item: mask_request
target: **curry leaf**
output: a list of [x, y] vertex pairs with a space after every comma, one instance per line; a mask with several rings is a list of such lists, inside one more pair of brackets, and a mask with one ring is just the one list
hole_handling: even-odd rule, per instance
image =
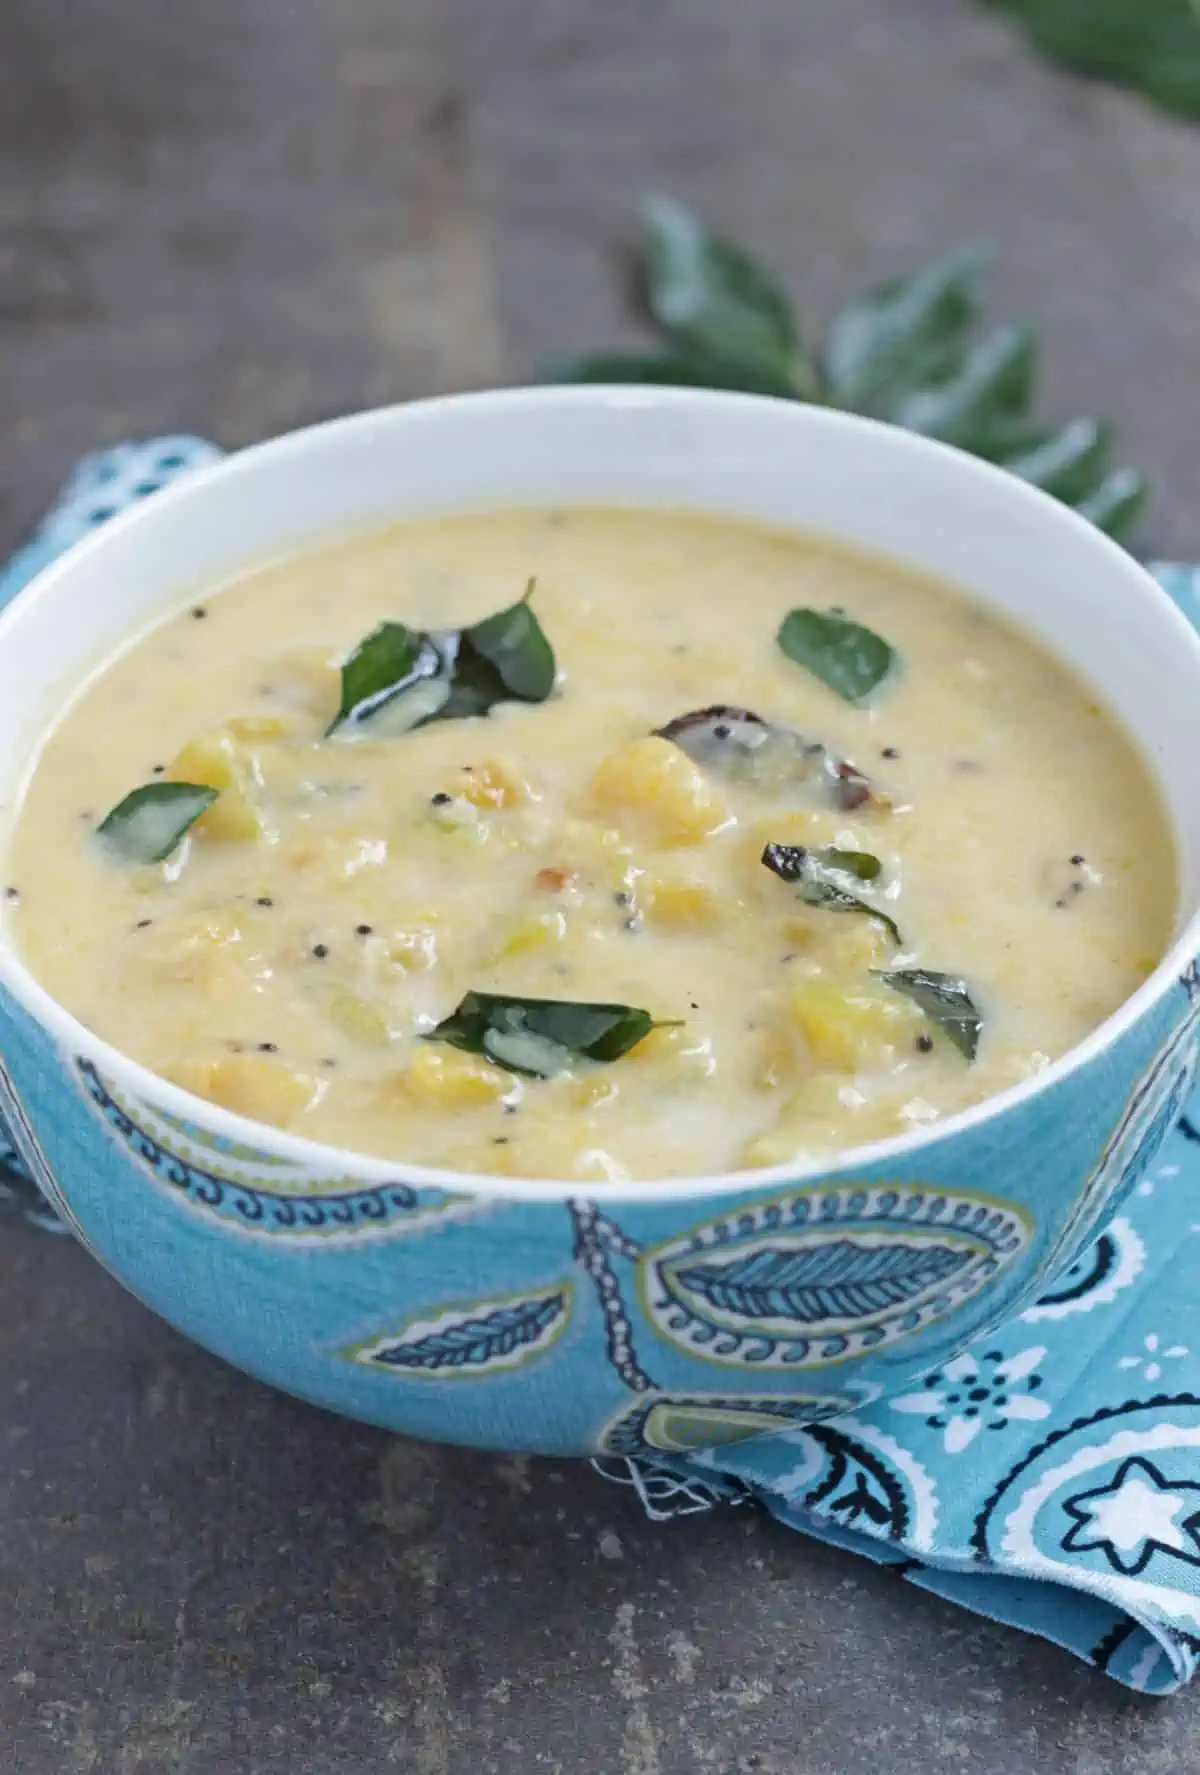
[[1129, 529], [1143, 510], [1148, 498], [1148, 485], [1145, 476], [1132, 469], [1107, 470], [1112, 441], [1110, 429], [1095, 419], [1082, 419], [1069, 424], [1013, 457], [1006, 457], [1002, 466], [1074, 507], [1098, 527], [1117, 537]]
[[832, 880], [814, 878], [799, 884], [799, 897], [804, 904], [815, 907], [824, 907], [834, 911], [857, 913], [871, 917], [881, 923], [898, 947], [903, 947], [903, 940], [895, 921], [877, 907], [852, 894]]
[[942, 384], [908, 395], [889, 415], [898, 425], [990, 458], [1010, 448], [1014, 425], [1026, 416], [1033, 396], [1036, 368], [1036, 345], [1030, 328], [1016, 325], [1000, 328], [969, 349], [958, 372]]
[[888, 986], [912, 1000], [970, 1062], [975, 1059], [984, 1021], [972, 999], [966, 984], [961, 978], [918, 968], [909, 970], [880, 971], [879, 976]]
[[547, 367], [544, 373], [548, 381], [563, 383], [628, 384], [695, 387], [754, 393], [781, 398], [794, 398], [797, 389], [784, 371], [756, 362], [727, 360], [709, 352], [705, 355], [662, 352], [640, 354], [613, 352], [565, 360]]
[[557, 668], [554, 653], [529, 603], [536, 583], [531, 579], [522, 601], [466, 629], [422, 633], [393, 622], [382, 623], [360, 643], [342, 666], [341, 707], [327, 733], [369, 731], [372, 737], [409, 731], [429, 721], [483, 715], [498, 703], [509, 700], [540, 702], [547, 699], [554, 687]]
[[812, 877], [813, 873], [841, 872], [861, 881], [877, 880], [883, 870], [879, 859], [870, 853], [827, 846], [815, 850], [802, 846], [774, 843], [766, 845], [761, 861], [784, 881], [793, 882]]
[[882, 867], [879, 859], [870, 853], [827, 846], [820, 849], [816, 854], [825, 867], [845, 872], [862, 881], [876, 880], [881, 875]]
[[1075, 503], [1094, 491], [1104, 478], [1111, 449], [1111, 429], [1098, 421], [1088, 418], [1074, 421], [1005, 460], [1004, 465], [1008, 470], [1067, 503]]
[[968, 250], [948, 256], [906, 278], [891, 281], [844, 308], [831, 323], [824, 346], [823, 367], [830, 396], [844, 407], [888, 417], [905, 396], [950, 376], [960, 366], [969, 330], [977, 313], [984, 258], [978, 251]]
[[547, 700], [554, 687], [557, 669], [554, 653], [531, 606], [536, 583], [532, 577], [520, 602], [462, 631], [458, 662], [458, 676], [478, 662], [494, 676], [496, 693], [491, 698], [492, 703], [508, 698], [535, 703]]
[[1200, 15], [1193, 0], [998, 0], [999, 7], [1019, 21], [1040, 50], [1087, 74], [1141, 89], [1162, 107], [1200, 119]]
[[762, 853], [761, 862], [783, 880], [797, 887], [801, 901], [807, 905], [836, 911], [857, 913], [875, 918], [883, 925], [898, 946], [902, 946], [902, 938], [894, 920], [878, 907], [853, 894], [846, 884], [848, 877], [858, 881], [875, 880], [881, 872], [880, 860], [869, 853], [827, 847], [817, 850], [783, 844], [768, 844]]
[[812, 373], [802, 354], [791, 300], [773, 278], [741, 249], [708, 230], [692, 212], [665, 197], [649, 197], [642, 206], [647, 238], [646, 274], [648, 303], [654, 317], [685, 353], [759, 366], [781, 374], [800, 392], [812, 385]]
[[367, 635], [344, 661], [341, 670], [341, 696], [339, 710], [327, 733], [361, 728], [391, 706], [389, 730], [402, 730], [418, 725], [447, 700], [450, 688], [445, 658], [430, 637], [396, 622], [383, 622]]
[[147, 864], [162, 861], [174, 850], [191, 826], [217, 798], [217, 791], [211, 787], [178, 781], [156, 781], [133, 790], [111, 810], [97, 828], [97, 838], [106, 850], [126, 861]]
[[468, 992], [454, 1011], [423, 1039], [441, 1041], [472, 1053], [482, 1054], [512, 1072], [548, 1078], [568, 1069], [581, 1058], [606, 1063], [622, 1057], [658, 1025], [647, 1010], [619, 1004], [584, 1003]]
[[1126, 468], [1114, 471], [1088, 496], [1078, 502], [1076, 509], [1100, 529], [1115, 537], [1121, 538], [1134, 524], [1146, 506], [1149, 496], [1149, 486], [1146, 478], [1140, 471]]
[[822, 680], [832, 690], [849, 702], [861, 702], [885, 679], [895, 664], [895, 653], [888, 643], [869, 629], [834, 611], [824, 613], [801, 607], [787, 614], [777, 634], [777, 645], [787, 657]]

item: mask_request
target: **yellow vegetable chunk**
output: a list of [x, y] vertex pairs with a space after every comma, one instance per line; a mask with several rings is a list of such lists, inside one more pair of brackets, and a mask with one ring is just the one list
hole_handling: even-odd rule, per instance
[[439, 1109], [454, 1109], [483, 1106], [520, 1093], [520, 1082], [511, 1074], [485, 1059], [448, 1046], [422, 1042], [417, 1045], [408, 1072], [403, 1075], [406, 1088], [424, 1106]]
[[315, 1102], [325, 1089], [325, 1082], [294, 1067], [273, 1055], [253, 1053], [212, 1060], [186, 1059], [167, 1069], [167, 1076], [183, 1088], [233, 1112], [278, 1126], [287, 1126]]
[[783, 1102], [777, 1124], [749, 1140], [741, 1155], [742, 1163], [752, 1166], [783, 1164], [803, 1155], [892, 1136], [904, 1130], [903, 1099], [891, 1093], [873, 1097], [846, 1080], [844, 1074], [818, 1073], [804, 1078]]
[[231, 950], [243, 943], [243, 932], [237, 915], [229, 908], [215, 911], [159, 919], [140, 950], [139, 957], [153, 975], [183, 984], [199, 985], [211, 990], [229, 966]]
[[229, 733], [236, 741], [279, 741], [291, 737], [295, 730], [294, 723], [282, 715], [254, 715], [243, 717], [234, 717], [225, 724]]
[[638, 881], [636, 891], [637, 905], [649, 915], [654, 925], [669, 929], [709, 929], [719, 922], [724, 912], [734, 911], [740, 902], [723, 902], [715, 885], [685, 872], [660, 869], [648, 873]]
[[593, 778], [592, 793], [597, 806], [621, 822], [630, 818], [657, 842], [666, 846], [694, 844], [703, 840], [730, 822], [730, 809], [724, 797], [683, 750], [655, 734], [632, 741], [602, 760]]
[[790, 1009], [816, 1065], [847, 1073], [886, 1062], [896, 1045], [912, 1036], [924, 1024], [920, 1008], [881, 987], [866, 985], [847, 986], [825, 977], [802, 979], [791, 992]]
[[436, 966], [438, 958], [437, 939], [434, 931], [417, 927], [393, 930], [386, 939], [385, 950], [388, 960], [408, 972], [429, 971]]
[[856, 915], [826, 916], [823, 935], [822, 952], [831, 971], [862, 974], [886, 964], [896, 952], [896, 945], [883, 925], [874, 918]]
[[629, 1052], [625, 1060], [660, 1066], [664, 1076], [675, 1079], [709, 1077], [717, 1070], [710, 1039], [690, 1028], [685, 1023], [677, 1026], [660, 1025], [650, 1030]]
[[490, 758], [476, 764], [462, 767], [451, 787], [451, 792], [464, 798], [478, 809], [509, 809], [529, 802], [533, 793], [530, 784], [517, 767], [504, 759]]
[[339, 1031], [361, 1047], [385, 1048], [393, 1038], [385, 1012], [377, 1005], [360, 995], [347, 990], [338, 990], [331, 995], [325, 1006], [327, 1016]]
[[261, 818], [246, 789], [252, 781], [252, 761], [226, 726], [197, 735], [187, 742], [169, 766], [166, 775], [169, 780], [184, 781], [206, 786], [218, 791], [218, 798], [195, 823], [192, 829], [194, 833], [221, 840], [250, 840], [259, 837], [262, 831]]
[[562, 942], [567, 934], [567, 920], [562, 912], [554, 909], [519, 919], [498, 949], [498, 958], [506, 958], [532, 952]]

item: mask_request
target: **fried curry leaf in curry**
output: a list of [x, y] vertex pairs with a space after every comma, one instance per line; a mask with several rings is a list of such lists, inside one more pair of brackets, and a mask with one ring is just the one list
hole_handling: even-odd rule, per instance
[[657, 1022], [647, 1010], [620, 1004], [586, 1003], [468, 992], [455, 1010], [424, 1038], [483, 1055], [514, 1073], [551, 1078], [582, 1059], [609, 1063], [622, 1057], [656, 1027], [674, 1026]]
[[382, 623], [358, 644], [342, 665], [340, 707], [327, 733], [351, 737], [368, 730], [373, 738], [409, 731], [430, 721], [485, 715], [497, 704], [505, 701], [544, 702], [554, 689], [557, 667], [553, 650], [530, 604], [536, 582], [531, 579], [520, 602], [465, 629], [421, 632], [395, 622]]
[[114, 806], [96, 829], [96, 838], [105, 850], [124, 861], [146, 864], [162, 861], [174, 851], [191, 826], [217, 798], [218, 791], [208, 786], [176, 781], [158, 781], [137, 787]]
[[966, 984], [962, 978], [919, 968], [878, 972], [878, 976], [891, 988], [912, 1000], [970, 1062], [975, 1059], [983, 1026], [983, 1019], [973, 1000]]
[[838, 611], [822, 612], [800, 607], [788, 613], [778, 631], [777, 644], [786, 657], [813, 674], [844, 700], [855, 703], [864, 701], [892, 672], [897, 657], [890, 645], [877, 634]]
[[886, 929], [897, 946], [902, 946], [901, 934], [893, 919], [883, 910], [852, 892], [850, 882], [875, 881], [882, 872], [880, 860], [869, 853], [826, 847], [815, 850], [800, 845], [767, 844], [762, 854], [761, 862], [782, 880], [796, 887], [801, 902], [811, 907], [823, 907], [836, 912], [856, 913], [874, 918]]

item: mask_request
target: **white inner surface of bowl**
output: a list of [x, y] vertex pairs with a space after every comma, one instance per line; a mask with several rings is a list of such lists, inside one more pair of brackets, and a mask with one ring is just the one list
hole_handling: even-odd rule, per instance
[[[1200, 897], [1200, 639], [1133, 559], [1076, 515], [1007, 474], [936, 444], [871, 422], [797, 404], [694, 391], [571, 388], [456, 397], [356, 416], [259, 446], [189, 479], [105, 527], [45, 573], [0, 619], [0, 811], [8, 828], [42, 737], [84, 677], [184, 597], [262, 560], [347, 531], [418, 515], [510, 505], [625, 504], [703, 509], [829, 535], [945, 578], [1017, 622], [1083, 675], [1139, 743], [1163, 792], [1179, 846], [1181, 897], [1172, 967], [1183, 961]], [[6, 949], [0, 956], [2, 974], [40, 1015], [47, 1003]], [[607, 1193], [704, 1193], [703, 1179], [605, 1188]], [[270, 1130], [272, 1144], [316, 1153], [311, 1143]], [[1162, 969], [1107, 1028], [1162, 986]], [[207, 1119], [245, 1128], [238, 1118], [212, 1110]], [[938, 1139], [965, 1120], [956, 1116], [931, 1132]], [[496, 1194], [515, 1193], [507, 1180], [491, 1179]], [[379, 1172], [382, 1162], [362, 1158], [357, 1169]], [[188, 1102], [171, 1086], [159, 1094]], [[909, 1135], [888, 1148], [920, 1143]]]

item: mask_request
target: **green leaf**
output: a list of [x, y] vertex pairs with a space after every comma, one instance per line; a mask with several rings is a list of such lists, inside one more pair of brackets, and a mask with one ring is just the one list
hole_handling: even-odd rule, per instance
[[342, 664], [340, 706], [327, 734], [375, 723], [385, 709], [390, 709], [387, 731], [406, 731], [424, 721], [447, 700], [450, 690], [447, 662], [431, 637], [396, 622], [383, 622], [364, 638]]
[[1200, 14], [1194, 0], [999, 0], [1000, 7], [1020, 22], [1040, 50], [1082, 72], [1142, 90], [1161, 106], [1193, 118], [1200, 118]]
[[649, 197], [641, 208], [647, 233], [647, 299], [654, 318], [687, 354], [761, 366], [785, 376], [800, 392], [812, 386], [812, 373], [802, 354], [791, 300], [773, 278], [741, 249], [709, 231], [691, 211], [664, 197]]
[[832, 690], [849, 702], [861, 702], [885, 679], [895, 664], [895, 653], [888, 643], [870, 630], [838, 613], [799, 608], [787, 614], [777, 634], [777, 645], [787, 657], [822, 680]]
[[566, 1070], [580, 1058], [609, 1063], [622, 1057], [658, 1025], [648, 1011], [620, 1004], [588, 1003], [467, 992], [455, 1011], [423, 1039], [440, 1041], [472, 1053], [481, 1054], [513, 1072], [548, 1078]]
[[1125, 468], [1114, 471], [1088, 496], [1077, 503], [1076, 509], [1100, 529], [1117, 539], [1125, 536], [1143, 512], [1149, 497], [1149, 483], [1141, 471]]
[[1013, 325], [1000, 328], [969, 349], [958, 372], [943, 384], [909, 395], [889, 414], [898, 425], [991, 459], [1011, 447], [1012, 424], [1026, 416], [1033, 396], [1036, 371], [1036, 343], [1029, 327]]
[[762, 863], [784, 881], [796, 886], [802, 903], [835, 911], [856, 913], [872, 917], [882, 924], [899, 948], [903, 941], [896, 923], [887, 913], [852, 893], [847, 885], [848, 878], [860, 881], [877, 879], [882, 869], [879, 859], [868, 853], [828, 847], [815, 851], [801, 846], [768, 843], [761, 856]]
[[815, 854], [824, 867], [848, 873], [861, 881], [872, 881], [878, 879], [882, 870], [880, 860], [870, 853], [827, 846], [818, 850]]
[[1111, 429], [1093, 417], [1071, 422], [1015, 456], [1006, 458], [1003, 464], [1008, 470], [1069, 504], [1075, 504], [1094, 491], [1103, 480], [1111, 448]]
[[[785, 293], [739, 247], [710, 233], [692, 213], [662, 198], [648, 202], [650, 305], [678, 349], [642, 354], [607, 354], [560, 364], [550, 373], [558, 380], [701, 386], [831, 402], [936, 438], [1003, 465], [1074, 507], [1111, 534], [1124, 537], [1147, 501], [1147, 482], [1132, 469], [1104, 478], [1111, 438], [1099, 421], [1084, 418], [1052, 430], [1032, 418], [1037, 370], [1035, 339], [1027, 326], [1006, 326], [972, 344], [985, 257], [978, 249], [960, 249], [845, 306], [829, 326], [819, 378], [799, 348], [792, 307]], [[1173, 45], [1155, 65], [1155, 76], [1187, 85], [1200, 74], [1192, 39], [1200, 24], [1188, 22], [1180, 38], [1161, 34], [1159, 12], [1178, 21], [1181, 7], [1200, 16], [1200, 0], [1096, 0], [1105, 21], [1096, 34], [1117, 33], [1125, 56], [1130, 33]], [[996, 0], [1029, 22], [1051, 16], [1079, 34], [1090, 24], [1093, 0]], [[1142, 7], [1158, 21], [1143, 30]]]
[[830, 398], [852, 410], [889, 416], [902, 399], [917, 390], [947, 379], [960, 367], [969, 330], [977, 313], [984, 255], [976, 250], [961, 250], [905, 278], [889, 282], [842, 309], [829, 328], [823, 352], [823, 368]]
[[106, 850], [125, 861], [146, 864], [162, 861], [174, 850], [191, 826], [217, 798], [218, 792], [210, 787], [186, 782], [162, 780], [147, 784], [133, 790], [108, 813], [97, 829], [96, 836]]
[[466, 629], [422, 633], [393, 622], [381, 623], [354, 651], [343, 665], [341, 708], [327, 733], [368, 728], [372, 737], [407, 732], [430, 721], [484, 715], [499, 702], [513, 700], [540, 703], [553, 691], [557, 668], [554, 653], [530, 604], [536, 581], [531, 579], [520, 602]]
[[767, 364], [726, 360], [711, 353], [686, 355], [682, 353], [626, 353], [612, 352], [559, 361], [546, 366], [545, 379], [556, 383], [628, 384], [695, 387], [754, 393], [780, 398], [796, 398], [798, 390], [784, 372]]
[[557, 669], [554, 653], [530, 604], [537, 582], [530, 578], [523, 598], [518, 603], [462, 632], [455, 671], [455, 693], [469, 680], [477, 697], [486, 698], [486, 707], [507, 699], [536, 703], [547, 700], [554, 688]]
[[911, 999], [970, 1062], [976, 1058], [983, 1020], [972, 999], [965, 983], [961, 978], [918, 968], [909, 970], [878, 971], [878, 977], [894, 990]]

